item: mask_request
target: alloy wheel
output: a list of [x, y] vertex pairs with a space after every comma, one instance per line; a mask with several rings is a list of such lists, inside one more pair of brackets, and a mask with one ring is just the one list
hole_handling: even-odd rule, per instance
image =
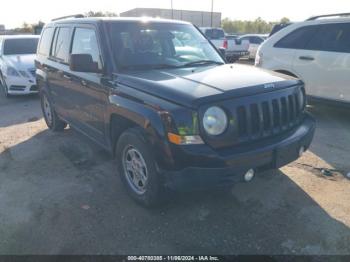
[[129, 145], [124, 149], [122, 162], [123, 164], [124, 174], [128, 183], [134, 192], [140, 195], [145, 193], [148, 181], [148, 175], [147, 166], [145, 161], [141, 153], [133, 146]]

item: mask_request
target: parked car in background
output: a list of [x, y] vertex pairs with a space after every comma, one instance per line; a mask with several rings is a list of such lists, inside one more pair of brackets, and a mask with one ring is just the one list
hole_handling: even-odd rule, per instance
[[327, 15], [314, 17], [303, 22], [295, 23], [286, 27], [275, 34], [262, 44], [258, 52], [255, 62], [256, 66], [287, 74], [301, 79], [305, 84], [307, 94], [312, 98], [330, 101], [338, 103], [350, 103], [350, 18], [350, 14], [340, 14], [338, 18], [337, 15]]
[[248, 41], [249, 43], [249, 53], [248, 58], [253, 60], [254, 59], [255, 59], [256, 54], [259, 47], [266, 39], [267, 38], [265, 35], [255, 34], [247, 34], [242, 36], [241, 36], [238, 38], [242, 41]]
[[46, 25], [43, 31], [36, 62], [42, 109], [47, 126], [54, 131], [62, 131], [68, 124], [101, 145], [115, 155], [119, 174], [127, 190], [135, 200], [144, 205], [153, 205], [162, 200], [162, 192], [167, 188], [192, 190], [215, 186], [227, 186], [239, 181], [249, 181], [260, 171], [278, 168], [298, 158], [309, 146], [313, 137], [315, 126], [314, 120], [305, 110], [305, 98], [302, 82], [291, 77], [244, 65], [226, 65], [220, 54], [192, 24], [182, 21], [136, 18], [74, 18], [58, 20]]
[[38, 92], [35, 75], [35, 67], [34, 63], [39, 37], [34, 35], [8, 35], [6, 36], [0, 36], [0, 80], [5, 96], [29, 94]]
[[218, 48], [224, 48], [225, 52], [226, 60], [231, 63], [232, 63], [236, 61], [241, 57], [246, 56], [249, 54], [248, 48], [249, 50], [249, 41], [244, 40], [244, 41], [239, 40], [237, 37], [233, 36], [227, 36], [222, 28], [211, 28], [204, 27], [199, 29], [201, 29], [201, 30], [210, 41]]
[[271, 36], [279, 31], [284, 28], [292, 24], [293, 23], [282, 23], [274, 25], [269, 35], [270, 38]]

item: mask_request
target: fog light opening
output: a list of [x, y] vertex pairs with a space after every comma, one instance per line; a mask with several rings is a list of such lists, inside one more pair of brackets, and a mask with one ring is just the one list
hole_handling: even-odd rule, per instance
[[301, 147], [299, 150], [299, 157], [300, 157], [304, 154], [305, 150], [305, 147]]
[[245, 173], [244, 178], [245, 182], [249, 182], [253, 179], [255, 175], [255, 171], [252, 169], [250, 169]]

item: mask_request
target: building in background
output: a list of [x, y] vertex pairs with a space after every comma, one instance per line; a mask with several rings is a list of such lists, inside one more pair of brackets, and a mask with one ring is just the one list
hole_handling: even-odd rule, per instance
[[5, 31], [5, 26], [0, 24], [0, 35], [3, 34], [5, 34], [6, 30]]
[[124, 12], [119, 15], [122, 17], [140, 17], [144, 16], [156, 18], [158, 17], [160, 18], [180, 20], [190, 22], [194, 24], [199, 27], [221, 27], [221, 13], [217, 12], [212, 12], [214, 13], [209, 12], [199, 11], [179, 10], [148, 8], [137, 8]]

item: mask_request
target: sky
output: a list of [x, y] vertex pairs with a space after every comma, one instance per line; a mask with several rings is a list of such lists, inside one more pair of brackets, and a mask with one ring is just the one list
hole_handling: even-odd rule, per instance
[[[48, 0], [2, 0], [0, 10], [0, 24], [4, 24], [7, 29], [21, 26], [23, 22], [34, 23], [41, 21], [47, 22], [54, 18], [72, 14], [83, 13], [90, 11], [108, 11], [118, 13], [139, 7], [158, 8], [170, 8], [171, 4], [171, 0], [95, 0], [60, 0], [56, 1]], [[287, 17], [294, 21], [299, 21], [304, 20], [313, 15], [335, 13], [346, 12], [350, 12], [350, 0], [290, 0], [286, 1], [280, 0], [214, 0], [214, 11], [222, 13], [222, 18], [228, 17], [232, 19], [253, 20], [260, 17], [268, 21], [278, 21], [283, 17]], [[211, 0], [173, 0], [173, 5], [174, 9], [210, 11], [211, 7]]]

